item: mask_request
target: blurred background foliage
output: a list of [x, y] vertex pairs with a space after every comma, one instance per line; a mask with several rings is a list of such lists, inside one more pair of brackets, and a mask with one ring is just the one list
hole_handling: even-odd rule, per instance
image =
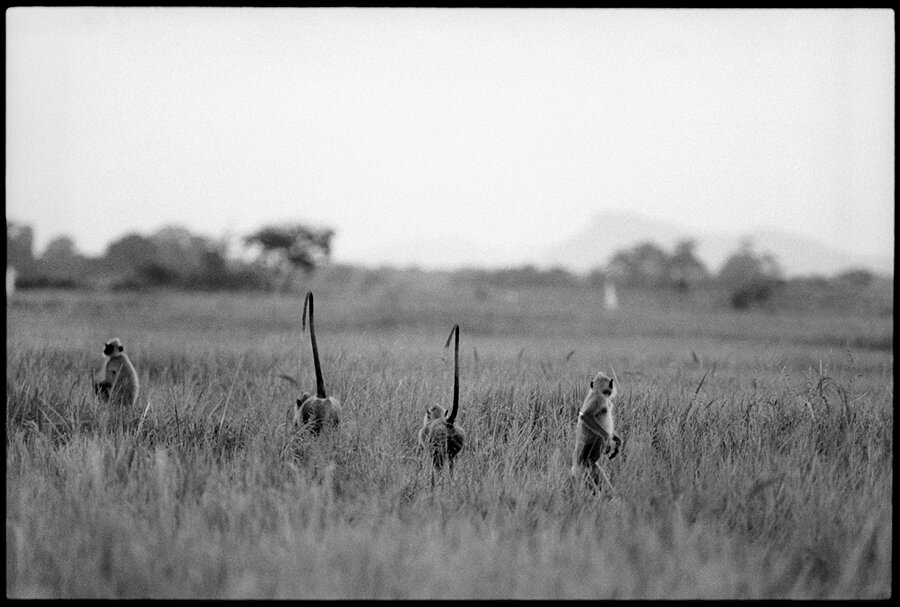
[[188, 291], [254, 291], [294, 293], [315, 285], [337, 287], [361, 293], [383, 292], [388, 299], [421, 297], [433, 291], [436, 285], [445, 285], [480, 302], [495, 300], [514, 302], [521, 289], [551, 288], [590, 292], [616, 290], [619, 305], [631, 305], [645, 299], [652, 307], [784, 311], [827, 311], [854, 314], [888, 316], [893, 314], [893, 277], [878, 275], [864, 268], [850, 268], [838, 274], [784, 278], [779, 261], [765, 251], [756, 251], [751, 240], [744, 240], [719, 268], [709, 268], [696, 256], [694, 240], [682, 240], [670, 252], [649, 241], [616, 252], [605, 266], [597, 266], [586, 274], [573, 273], [561, 267], [538, 268], [532, 265], [494, 269], [425, 270], [415, 267], [367, 267], [336, 263], [331, 260], [333, 229], [296, 223], [266, 226], [240, 238], [212, 238], [192, 233], [184, 227], [167, 226], [151, 234], [129, 233], [108, 244], [103, 255], [91, 257], [80, 253], [74, 240], [64, 235], [51, 240], [42, 252], [35, 252], [32, 227], [7, 220], [7, 266], [15, 268], [15, 289], [49, 288], [100, 291], [137, 291], [161, 288]]

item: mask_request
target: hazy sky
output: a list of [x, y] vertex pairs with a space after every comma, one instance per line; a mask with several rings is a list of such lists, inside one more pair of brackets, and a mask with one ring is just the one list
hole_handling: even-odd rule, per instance
[[707, 231], [777, 226], [864, 254], [894, 254], [894, 13], [888, 10], [709, 10], [12, 8], [6, 11], [6, 218], [33, 226], [38, 254], [54, 236], [71, 235], [81, 251], [94, 255], [130, 230], [147, 234], [174, 223], [206, 236], [242, 236], [270, 222], [301, 221], [336, 229], [334, 256], [337, 261], [376, 263], [396, 254], [399, 243], [412, 242], [424, 254], [430, 242], [449, 266], [466, 256], [445, 245], [456, 241], [496, 252], [491, 262], [516, 262], [568, 237], [603, 211], [628, 210]]

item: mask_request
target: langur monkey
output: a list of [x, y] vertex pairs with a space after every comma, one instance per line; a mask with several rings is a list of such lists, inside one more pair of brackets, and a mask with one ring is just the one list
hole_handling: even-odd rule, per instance
[[448, 347], [455, 334], [454, 361], [454, 379], [452, 408], [449, 414], [445, 408], [440, 405], [434, 404], [427, 407], [424, 418], [423, 425], [419, 431], [418, 442], [431, 456], [434, 468], [441, 469], [446, 460], [452, 470], [454, 457], [461, 451], [464, 443], [464, 432], [455, 422], [458, 410], [459, 398], [459, 325], [454, 325], [444, 348]]
[[598, 464], [601, 455], [607, 455], [612, 460], [618, 453], [622, 439], [615, 433], [614, 418], [614, 404], [612, 399], [617, 395], [615, 380], [599, 371], [590, 383], [590, 389], [579, 411], [575, 432], [575, 446], [570, 474], [574, 477], [580, 478], [587, 474], [594, 487], [599, 487], [599, 479], [601, 471]]
[[102, 369], [103, 377], [99, 382], [93, 381], [94, 392], [98, 395], [103, 402], [108, 402], [118, 408], [134, 406], [137, 400], [139, 389], [139, 383], [136, 371], [128, 356], [124, 352], [124, 347], [118, 337], [104, 343], [103, 355], [107, 356]]
[[338, 426], [341, 410], [341, 405], [338, 399], [333, 396], [327, 396], [320, 363], [314, 327], [314, 301], [312, 292], [308, 292], [305, 297], [302, 318], [302, 325], [305, 333], [307, 310], [309, 315], [309, 326], [316, 380], [316, 396], [311, 396], [305, 392], [297, 399], [292, 423], [295, 428], [308, 425], [312, 435], [317, 435], [324, 426]]

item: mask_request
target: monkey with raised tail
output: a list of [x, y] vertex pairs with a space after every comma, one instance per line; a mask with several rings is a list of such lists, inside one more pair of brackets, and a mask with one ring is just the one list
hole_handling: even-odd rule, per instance
[[448, 338], [445, 348], [449, 345], [455, 334], [454, 363], [454, 382], [452, 402], [452, 408], [449, 413], [440, 405], [434, 404], [427, 407], [423, 423], [418, 434], [418, 442], [431, 456], [434, 469], [441, 469], [446, 461], [452, 470], [454, 457], [463, 449], [465, 436], [464, 432], [455, 422], [458, 411], [459, 401], [459, 325], [454, 325]]
[[335, 427], [340, 423], [341, 406], [340, 401], [333, 396], [327, 396], [321, 368], [314, 327], [314, 301], [312, 292], [308, 292], [305, 298], [302, 316], [303, 330], [305, 331], [307, 313], [308, 309], [310, 334], [316, 380], [316, 394], [313, 396], [305, 392], [297, 400], [292, 422], [295, 428], [307, 426], [312, 434], [316, 435], [325, 427]]

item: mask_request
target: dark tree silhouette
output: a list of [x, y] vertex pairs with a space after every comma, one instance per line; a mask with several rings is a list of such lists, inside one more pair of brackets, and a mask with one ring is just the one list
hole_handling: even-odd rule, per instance
[[691, 239], [680, 240], [676, 245], [673, 253], [669, 260], [669, 279], [678, 291], [687, 292], [695, 284], [708, 278], [709, 274], [704, 264], [699, 260], [695, 254], [696, 241]]
[[645, 242], [615, 254], [609, 264], [609, 271], [610, 275], [626, 284], [649, 286], [663, 286], [668, 282], [669, 270], [669, 259], [665, 251], [652, 242]]
[[718, 280], [729, 292], [731, 306], [737, 309], [743, 309], [769, 301], [776, 288], [783, 283], [781, 268], [772, 254], [758, 254], [754, 252], [750, 239], [743, 239], [740, 248], [727, 259], [718, 275]]
[[130, 233], [108, 245], [104, 256], [109, 268], [113, 273], [121, 275], [128, 275], [146, 272], [151, 275], [157, 275], [156, 267], [159, 266], [157, 245], [150, 239], [136, 233]]
[[335, 232], [329, 228], [316, 229], [300, 224], [284, 226], [267, 226], [244, 238], [245, 245], [259, 247], [261, 260], [268, 265], [299, 268], [306, 274], [310, 274], [320, 265], [329, 259], [331, 251], [331, 240]]
[[86, 258], [78, 253], [74, 240], [70, 237], [62, 235], [55, 238], [47, 244], [42, 255], [38, 261], [39, 273], [45, 277], [49, 282], [60, 286], [68, 284], [73, 285], [77, 284], [87, 270], [89, 263]]

